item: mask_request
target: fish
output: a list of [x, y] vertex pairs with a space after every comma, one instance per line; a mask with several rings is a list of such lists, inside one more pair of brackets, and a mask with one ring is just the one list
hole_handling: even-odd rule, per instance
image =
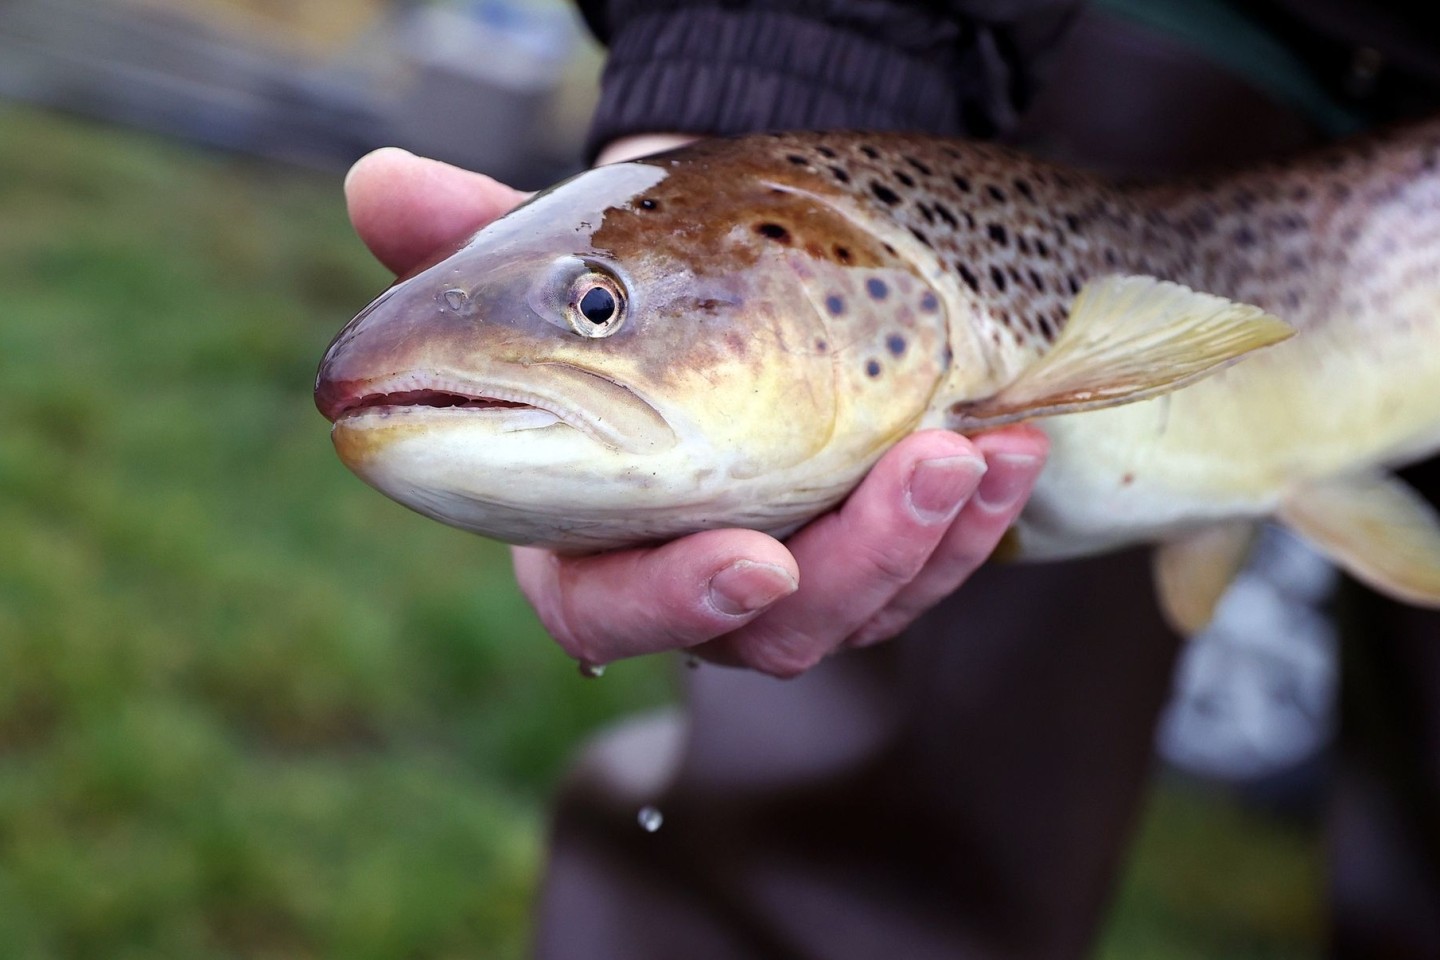
[[912, 431], [937, 427], [969, 434], [1029, 420], [1049, 434], [1051, 456], [1003, 549], [1010, 558], [1043, 562], [1151, 543], [1160, 605], [1180, 632], [1203, 629], [1263, 522], [1288, 526], [1362, 582], [1409, 603], [1440, 606], [1440, 519], [1392, 470], [1440, 448], [1440, 119], [1391, 128], [1286, 159], [1196, 179], [1120, 183], [987, 143], [900, 133], [785, 132], [706, 140], [666, 153], [591, 169], [542, 192], [389, 288], [339, 332], [320, 363], [314, 394], [342, 462], [378, 491], [435, 520], [507, 542], [584, 553], [655, 542], [706, 529], [745, 526], [783, 537], [841, 502], [885, 451]]

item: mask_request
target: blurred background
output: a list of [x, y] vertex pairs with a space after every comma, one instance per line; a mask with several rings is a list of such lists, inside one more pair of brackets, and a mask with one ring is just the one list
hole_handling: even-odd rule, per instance
[[[608, 721], [673, 700], [672, 661], [624, 663], [589, 681], [546, 639], [514, 588], [502, 548], [416, 517], [364, 487], [335, 459], [310, 395], [314, 366], [331, 335], [390, 280], [348, 231], [339, 184], [347, 164], [372, 147], [395, 143], [536, 188], [575, 168], [601, 58], [561, 0], [406, 3], [381, 0], [0, 0], [0, 656], [0, 958], [516, 958], [526, 955], [529, 909], [543, 858], [547, 798], [582, 739]], [[1278, 536], [1265, 543], [1275, 558], [1227, 601], [1235, 610], [1187, 655], [1158, 745], [1161, 772], [1099, 953], [1104, 958], [1309, 958], [1321, 953], [1320, 865], [1311, 795], [1331, 725], [1335, 644], [1322, 620], [1294, 621], [1323, 596], [1328, 570]]]

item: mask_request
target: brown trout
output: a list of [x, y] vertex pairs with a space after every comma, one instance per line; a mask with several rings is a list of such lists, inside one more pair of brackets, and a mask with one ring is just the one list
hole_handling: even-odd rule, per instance
[[506, 541], [582, 552], [647, 542], [714, 527], [747, 526], [783, 536], [842, 499], [889, 446], [917, 428], [971, 431], [1034, 417], [1051, 438], [1053, 455], [1011, 539], [1021, 559], [1068, 558], [1141, 542], [1158, 543], [1157, 581], [1166, 610], [1181, 630], [1198, 630], [1243, 558], [1255, 525], [1276, 517], [1375, 588], [1415, 603], [1440, 604], [1440, 523], [1420, 498], [1383, 471], [1440, 448], [1440, 121], [1406, 127], [1234, 175], [1169, 184], [1117, 185], [987, 144], [897, 134], [795, 133], [707, 141], [670, 153], [591, 170], [544, 192], [478, 233], [451, 255], [395, 285], [341, 331], [322, 360], [315, 393], [343, 462], [381, 492], [434, 519]]

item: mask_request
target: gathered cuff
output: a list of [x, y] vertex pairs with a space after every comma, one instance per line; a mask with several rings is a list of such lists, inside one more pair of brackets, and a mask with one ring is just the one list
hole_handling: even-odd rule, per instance
[[636, 17], [610, 39], [611, 50], [586, 148], [590, 159], [609, 142], [628, 135], [655, 132], [719, 135], [765, 130], [839, 128], [916, 130], [937, 134], [966, 133], [956, 87], [961, 27], [942, 25], [915, 50], [900, 50], [853, 29], [782, 12], [684, 7]]

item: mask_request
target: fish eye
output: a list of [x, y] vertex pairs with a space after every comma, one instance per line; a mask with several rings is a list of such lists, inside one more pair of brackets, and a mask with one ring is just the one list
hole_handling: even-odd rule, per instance
[[614, 333], [622, 324], [625, 314], [625, 298], [622, 288], [614, 278], [606, 274], [590, 271], [577, 278], [571, 289], [572, 293], [566, 311], [567, 318], [572, 329], [580, 335], [593, 338], [605, 337]]

